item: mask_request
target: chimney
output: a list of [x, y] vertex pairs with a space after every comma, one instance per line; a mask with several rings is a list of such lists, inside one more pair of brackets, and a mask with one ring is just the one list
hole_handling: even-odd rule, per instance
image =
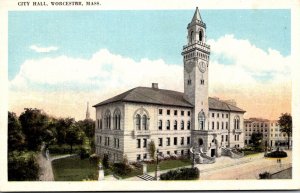
[[154, 89], [158, 89], [158, 83], [152, 83], [152, 88]]

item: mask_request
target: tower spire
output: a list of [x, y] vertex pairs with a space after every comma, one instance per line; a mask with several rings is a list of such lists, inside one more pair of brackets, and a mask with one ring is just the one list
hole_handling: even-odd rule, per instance
[[191, 22], [203, 21], [202, 20], [202, 19], [198, 8], [197, 6], [193, 17]]
[[87, 106], [86, 115], [86, 119], [90, 119], [89, 105], [89, 102], [87, 102]]

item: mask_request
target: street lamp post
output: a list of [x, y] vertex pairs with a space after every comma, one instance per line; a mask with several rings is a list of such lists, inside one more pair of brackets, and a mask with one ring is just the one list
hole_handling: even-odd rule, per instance
[[159, 149], [157, 149], [156, 154], [156, 165], [155, 178], [157, 180], [159, 180], [158, 172], [159, 168], [159, 163], [158, 165], [159, 161], [158, 157], [159, 153]]

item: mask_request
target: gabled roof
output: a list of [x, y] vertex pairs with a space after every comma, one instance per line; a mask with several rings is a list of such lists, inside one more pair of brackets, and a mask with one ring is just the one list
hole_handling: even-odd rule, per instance
[[[170, 106], [193, 108], [193, 105], [184, 99], [184, 93], [176, 91], [162, 89], [146, 87], [137, 87], [123, 93], [94, 105], [93, 107], [101, 106], [107, 104], [117, 102], [128, 102], [139, 103], [152, 104]], [[223, 101], [213, 98], [209, 97], [209, 109], [212, 110], [233, 111], [238, 112], [245, 112], [245, 111], [235, 106], [229, 104]]]

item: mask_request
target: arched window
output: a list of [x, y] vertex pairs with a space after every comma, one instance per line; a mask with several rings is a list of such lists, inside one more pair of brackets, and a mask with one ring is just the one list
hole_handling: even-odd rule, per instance
[[142, 123], [144, 131], [145, 130], [147, 130], [147, 116], [145, 115], [143, 115]]
[[234, 121], [234, 129], [240, 129], [240, 120], [239, 116], [235, 116]]
[[114, 129], [119, 130], [120, 130], [121, 114], [120, 110], [117, 108], [114, 112], [113, 121], [114, 119], [113, 123], [114, 121]]
[[203, 145], [203, 139], [201, 138], [198, 139], [198, 144], [199, 146]]
[[141, 117], [138, 113], [136, 116], [136, 129], [141, 130]]
[[177, 130], [177, 120], [175, 120], [174, 123], [174, 130]]
[[104, 119], [105, 121], [105, 128], [107, 129], [111, 129], [111, 114], [109, 110], [108, 109], [105, 113]]
[[204, 130], [205, 128], [205, 115], [202, 109], [200, 113], [199, 111], [198, 117], [199, 125], [199, 130]]
[[199, 32], [199, 41], [202, 42], [203, 40], [203, 33], [201, 29]]
[[190, 36], [190, 43], [194, 42], [193, 41], [193, 33], [195, 32], [191, 31]]

